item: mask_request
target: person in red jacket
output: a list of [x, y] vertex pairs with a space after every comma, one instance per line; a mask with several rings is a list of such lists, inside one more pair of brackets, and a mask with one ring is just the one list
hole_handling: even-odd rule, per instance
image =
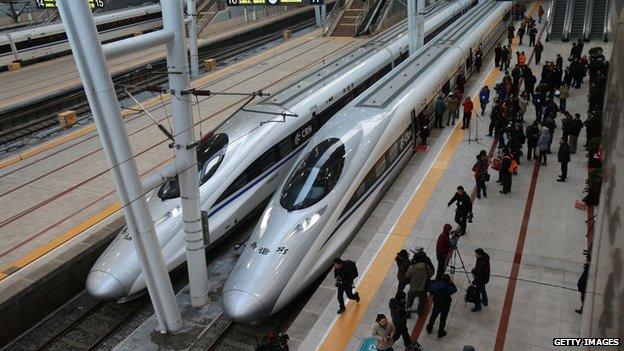
[[438, 263], [436, 274], [436, 280], [441, 279], [445, 271], [446, 260], [448, 256], [451, 252], [450, 237], [450, 233], [452, 229], [452, 225], [447, 223], [443, 228], [443, 232], [439, 235], [436, 246], [436, 255]]
[[463, 121], [461, 130], [462, 129], [468, 129], [470, 125], [470, 120], [473, 108], [473, 104], [469, 96], [468, 95], [463, 103]]

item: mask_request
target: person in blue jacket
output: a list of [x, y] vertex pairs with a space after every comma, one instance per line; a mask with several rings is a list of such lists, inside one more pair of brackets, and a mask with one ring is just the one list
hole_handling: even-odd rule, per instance
[[480, 103], [482, 112], [481, 113], [482, 117], [484, 115], [487, 105], [489, 102], [490, 95], [490, 91], [487, 85], [481, 89], [481, 90], [479, 94]]
[[446, 321], [450, 308], [452, 300], [452, 296], [457, 290], [456, 286], [453, 283], [449, 274], [444, 274], [441, 280], [436, 281], [429, 289], [429, 294], [433, 300], [433, 308], [426, 330], [430, 335], [432, 333], [434, 324], [439, 314], [440, 316], [440, 322], [437, 335], [439, 339], [448, 334], [445, 330]]

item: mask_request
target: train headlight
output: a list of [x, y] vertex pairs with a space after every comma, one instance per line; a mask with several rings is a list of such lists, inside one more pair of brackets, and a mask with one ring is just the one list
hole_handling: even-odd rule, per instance
[[289, 241], [295, 236], [300, 233], [306, 231], [319, 221], [321, 217], [327, 209], [327, 205], [321, 209], [313, 214], [301, 220], [293, 229], [288, 235], [285, 239], [285, 241]]
[[172, 218], [176, 217], [182, 213], [181, 206], [175, 206], [175, 207], [170, 210], [171, 211], [166, 212], [164, 216], [162, 217], [157, 221], [155, 223], [156, 226], [159, 225], [169, 219]]

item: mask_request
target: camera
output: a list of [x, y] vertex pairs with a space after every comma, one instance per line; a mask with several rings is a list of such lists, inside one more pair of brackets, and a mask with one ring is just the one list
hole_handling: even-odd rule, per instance
[[459, 231], [458, 230], [454, 230], [450, 232], [450, 236], [449, 245], [453, 250], [457, 250], [457, 246], [459, 239], [460, 235], [461, 236]]

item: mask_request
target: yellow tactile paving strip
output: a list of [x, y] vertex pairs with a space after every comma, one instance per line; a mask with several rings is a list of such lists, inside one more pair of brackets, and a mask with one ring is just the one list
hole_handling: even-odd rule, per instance
[[[347, 346], [351, 338], [394, 263], [394, 259], [397, 252], [403, 249], [406, 241], [420, 217], [424, 209], [431, 198], [442, 176], [449, 165], [465, 136], [465, 130], [460, 129], [460, 123], [457, 123], [445, 144], [442, 148], [411, 199], [388, 236], [368, 270], [358, 284], [358, 291], [361, 299], [358, 304], [350, 303], [348, 308], [337, 320], [321, 345], [319, 349], [331, 351], [344, 350]], [[501, 70], [494, 68], [487, 76], [485, 85], [492, 86]], [[481, 110], [477, 92], [473, 99], [475, 113]]]

